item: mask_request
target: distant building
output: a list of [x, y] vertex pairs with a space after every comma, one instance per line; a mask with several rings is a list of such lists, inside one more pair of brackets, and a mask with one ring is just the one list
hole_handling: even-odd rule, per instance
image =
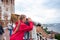
[[55, 35], [56, 33], [52, 31], [51, 30], [50, 34], [46, 33], [42, 26], [40, 25], [42, 24], [38, 24], [36, 28], [37, 33], [39, 33], [41, 37], [45, 39], [46, 37], [47, 40], [50, 39], [55, 39]]
[[13, 14], [15, 12], [14, 9], [14, 0], [0, 0], [0, 20], [4, 20], [4, 15], [7, 14], [8, 16], [9, 18], [7, 19], [10, 19], [9, 15], [10, 17], [12, 12]]
[[1, 19], [1, 11], [0, 13], [0, 21]]
[[36, 27], [37, 33], [40, 33], [43, 37], [48, 38], [49, 38], [48, 34], [44, 31], [43, 27], [39, 26]]
[[55, 35], [59, 33], [52, 31], [50, 31], [50, 35], [49, 35], [51, 39], [55, 38]]

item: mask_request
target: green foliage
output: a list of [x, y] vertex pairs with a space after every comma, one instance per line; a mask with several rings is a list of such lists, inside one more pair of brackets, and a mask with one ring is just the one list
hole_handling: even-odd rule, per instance
[[44, 30], [47, 34], [50, 34], [50, 32], [46, 30], [48, 30], [47, 26]]
[[55, 40], [56, 39], [60, 40], [60, 34], [56, 34], [55, 36]]

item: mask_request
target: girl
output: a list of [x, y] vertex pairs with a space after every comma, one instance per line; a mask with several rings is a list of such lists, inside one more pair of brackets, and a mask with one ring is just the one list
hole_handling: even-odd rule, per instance
[[33, 23], [31, 19], [28, 19], [28, 20], [30, 24], [29, 26], [25, 24], [26, 18], [26, 16], [24, 15], [22, 15], [21, 14], [20, 19], [17, 23], [16, 21], [16, 26], [12, 35], [10, 39], [11, 40], [23, 40], [24, 34], [25, 32], [30, 31], [33, 29]]

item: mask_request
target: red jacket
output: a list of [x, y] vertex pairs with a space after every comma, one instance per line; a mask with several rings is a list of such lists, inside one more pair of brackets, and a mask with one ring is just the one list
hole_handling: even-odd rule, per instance
[[[13, 34], [10, 39], [11, 40], [23, 40], [24, 34], [26, 31], [31, 31], [33, 28], [33, 22], [30, 21], [29, 24], [30, 22], [30, 26], [27, 25], [20, 21], [20, 27], [17, 33]], [[17, 25], [19, 23], [16, 23], [16, 27]]]

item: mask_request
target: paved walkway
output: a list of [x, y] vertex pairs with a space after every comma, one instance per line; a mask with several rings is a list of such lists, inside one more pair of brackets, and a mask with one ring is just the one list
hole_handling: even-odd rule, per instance
[[9, 30], [8, 32], [8, 30], [4, 30], [5, 33], [3, 35], [5, 40], [10, 40]]

